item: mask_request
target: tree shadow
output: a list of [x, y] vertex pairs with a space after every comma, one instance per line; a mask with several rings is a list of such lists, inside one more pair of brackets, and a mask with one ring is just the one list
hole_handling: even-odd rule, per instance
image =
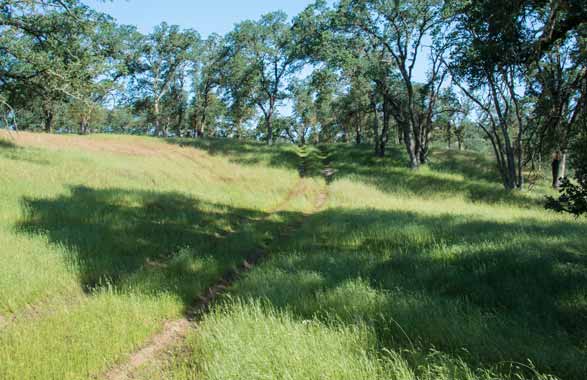
[[[17, 227], [21, 233], [45, 235], [51, 243], [66, 247], [67, 259], [78, 269], [82, 286], [90, 292], [104, 285], [156, 295], [174, 294], [188, 307], [225, 272], [259, 249], [272, 252], [272, 258], [236, 284], [235, 294], [243, 298], [260, 299], [305, 319], [314, 317], [347, 324], [367, 323], [375, 329], [381, 348], [435, 347], [463, 357], [475, 366], [492, 365], [505, 361], [525, 362], [530, 357], [540, 370], [574, 380], [582, 379], [587, 370], [587, 335], [584, 330], [587, 320], [587, 246], [585, 225], [571, 222], [550, 222], [533, 219], [500, 222], [462, 215], [432, 215], [401, 211], [331, 209], [308, 216], [300, 230], [284, 239], [277, 239], [283, 230], [305, 217], [299, 213], [281, 212], [273, 219], [263, 212], [206, 202], [180, 194], [120, 189], [102, 190], [79, 186], [71, 188], [68, 195], [47, 199], [22, 199], [26, 217]], [[319, 175], [320, 162], [339, 170], [336, 178], [354, 178], [388, 192], [410, 191], [421, 196], [458, 192], [487, 203], [503, 201], [481, 191], [495, 186], [436, 177], [425, 173], [419, 175], [393, 167], [405, 158], [396, 150], [383, 160], [371, 157], [364, 148], [323, 149], [306, 153], [310, 162], [301, 165], [311, 175]], [[255, 159], [258, 146], [244, 147], [204, 140], [211, 154], [233, 155], [231, 159]], [[300, 152], [285, 153], [280, 163], [280, 149], [267, 148], [257, 161], [299, 170]], [[247, 148], [249, 153], [230, 152]]]
[[13, 150], [17, 149], [17, 146], [12, 142], [8, 140], [1, 138], [0, 139], [0, 151], [5, 150]]
[[254, 166], [263, 164], [268, 166], [287, 169], [298, 170], [300, 162], [297, 147], [293, 145], [279, 146], [269, 146], [260, 142], [242, 141], [235, 141], [228, 139], [213, 138], [199, 139], [185, 139], [171, 138], [166, 140], [167, 143], [202, 150], [213, 156], [223, 156], [228, 158], [231, 162], [244, 165]]
[[[499, 183], [500, 177], [495, 162], [487, 157], [480, 154], [465, 151], [447, 150], [439, 150], [435, 152], [435, 157], [429, 165], [431, 169], [436, 171], [459, 175], [463, 175], [467, 178], [494, 183]], [[439, 155], [443, 159], [438, 159]]]
[[[20, 232], [30, 234], [41, 234], [47, 237], [51, 243], [66, 247], [67, 260], [77, 269], [82, 287], [90, 292], [103, 286], [113, 286], [122, 291], [129, 290], [154, 294], [168, 293], [177, 295], [187, 308], [193, 305], [198, 296], [222, 276], [258, 250], [278, 231], [283, 222], [272, 221], [262, 212], [208, 203], [176, 193], [164, 193], [118, 189], [101, 190], [78, 186], [70, 189], [70, 194], [53, 199], [22, 199], [26, 217], [17, 227]], [[284, 222], [294, 219], [298, 215], [283, 213], [279, 216]]]
[[302, 320], [315, 317], [344, 324], [366, 323], [374, 327], [382, 349], [413, 348], [414, 344], [427, 348], [434, 347], [463, 358], [475, 367], [498, 366], [505, 361], [525, 363], [529, 358], [544, 373], [552, 373], [566, 379], [582, 379], [587, 370], [587, 353], [582, 348], [587, 342], [584, 327], [587, 323], [587, 245], [585, 226], [572, 223], [554, 223], [531, 219], [502, 223], [456, 215], [429, 216], [413, 212], [339, 209], [326, 211], [312, 216], [296, 239], [282, 252], [237, 285], [236, 294], [246, 299], [259, 299], [299, 316]]
[[292, 312], [302, 319], [317, 317], [327, 321], [346, 324], [367, 323], [375, 329], [381, 348], [435, 347], [464, 358], [475, 366], [496, 365], [504, 360], [524, 362], [530, 357], [541, 371], [553, 373], [567, 379], [580, 380], [587, 369], [587, 354], [581, 349], [587, 341], [584, 327], [587, 323], [587, 244], [584, 225], [571, 222], [549, 222], [533, 219], [499, 222], [461, 215], [430, 215], [401, 211], [331, 209], [308, 216], [298, 231], [279, 238], [288, 227], [304, 218], [300, 213], [282, 212], [273, 219], [263, 212], [209, 203], [180, 194], [116, 189], [101, 190], [84, 187], [72, 187], [69, 194], [51, 199], [23, 199], [26, 219], [16, 227], [23, 233], [44, 235], [54, 244], [66, 247], [67, 258], [79, 271], [81, 285], [90, 292], [105, 285], [124, 291], [176, 295], [188, 309], [201, 294], [228, 270], [253, 253], [262, 250], [273, 253], [271, 258], [236, 284], [233, 295], [262, 301]]
[[38, 165], [48, 165], [49, 161], [41, 159], [35, 156], [36, 152], [28, 149], [24, 149], [17, 145], [11, 141], [6, 139], [0, 138], [0, 158], [2, 158], [13, 161], [20, 161]]
[[520, 192], [506, 191], [499, 182], [499, 177], [493, 177], [493, 163], [480, 155], [469, 153], [458, 153], [439, 151], [434, 151], [428, 169], [413, 171], [408, 169], [406, 155], [396, 147], [388, 149], [388, 155], [384, 158], [375, 158], [362, 147], [343, 145], [329, 148], [330, 153], [333, 157], [334, 167], [337, 171], [336, 178], [351, 178], [375, 187], [381, 191], [392, 194], [403, 194], [425, 198], [435, 198], [458, 195], [474, 203], [482, 203], [490, 205], [501, 204], [523, 207], [543, 208], [543, 201]]
[[301, 151], [297, 146], [291, 145], [268, 146], [262, 143], [234, 141], [227, 139], [167, 139], [167, 143], [203, 150], [210, 154], [226, 157], [232, 162], [244, 165], [259, 165], [296, 170], [304, 177], [322, 177], [321, 169], [329, 165], [336, 171], [336, 175], [331, 178], [332, 182], [342, 178], [351, 178], [375, 187], [384, 192], [394, 194], [405, 194], [427, 198], [459, 195], [472, 202], [492, 205], [503, 204], [521, 207], [543, 208], [543, 200], [529, 196], [523, 193], [504, 190], [492, 160], [477, 153], [437, 150], [433, 152], [428, 170], [414, 171], [409, 170], [407, 156], [400, 146], [391, 146], [387, 149], [385, 158], [378, 158], [373, 155], [371, 146], [342, 144], [310, 146]]
[[229, 139], [210, 138], [204, 139], [183, 139], [171, 138], [166, 140], [167, 143], [177, 145], [186, 148], [192, 148], [202, 150], [213, 156], [220, 156], [228, 158], [230, 162], [242, 165], [253, 166], [263, 165], [269, 167], [279, 168], [293, 170], [297, 171], [300, 177], [306, 177], [317, 178], [323, 176], [322, 170], [324, 166], [324, 161], [328, 158], [324, 150], [314, 146], [308, 146], [300, 147], [290, 144], [282, 144], [269, 146], [263, 143], [247, 141], [236, 141]]

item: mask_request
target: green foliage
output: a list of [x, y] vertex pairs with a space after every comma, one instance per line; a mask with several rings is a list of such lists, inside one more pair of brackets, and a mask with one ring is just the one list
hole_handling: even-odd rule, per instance
[[250, 70], [239, 69], [239, 73], [245, 75], [244, 81], [253, 86], [248, 94], [252, 96], [252, 103], [256, 104], [262, 112], [264, 117], [263, 130], [264, 139], [270, 144], [275, 140], [273, 118], [276, 114], [278, 106], [288, 97], [285, 89], [286, 83], [299, 68], [300, 64], [295, 48], [296, 46], [295, 39], [285, 13], [281, 12], [274, 12], [262, 16], [257, 22], [246, 21], [237, 25], [230, 38], [235, 43], [235, 52], [243, 64], [249, 66]]
[[568, 178], [563, 178], [561, 186], [560, 195], [557, 199], [550, 197], [547, 200], [546, 208], [559, 212], [563, 212], [579, 216], [587, 213], [587, 134], [583, 133], [574, 143], [573, 152], [571, 156], [571, 160], [575, 173], [574, 172], [575, 181], [574, 182]]
[[7, 102], [11, 104], [18, 114], [20, 110], [36, 112], [43, 121], [43, 127], [48, 131], [52, 130], [55, 113], [67, 103], [78, 109], [80, 128], [85, 131], [94, 112], [100, 105], [103, 99], [114, 87], [120, 75], [125, 58], [123, 46], [123, 41], [131, 31], [129, 28], [117, 26], [110, 17], [93, 11], [78, 1], [47, 1], [3, 2], [0, 6], [0, 50], [2, 54], [0, 58], [0, 91], [7, 94]]
[[162, 23], [154, 29], [153, 33], [141, 39], [139, 47], [139, 55], [134, 74], [129, 88], [134, 98], [146, 106], [152, 121], [155, 135], [167, 136], [171, 128], [181, 132], [185, 119], [187, 97], [184, 91], [185, 78], [188, 66], [198, 48], [200, 41], [199, 35], [194, 30], [180, 30], [179, 26]]

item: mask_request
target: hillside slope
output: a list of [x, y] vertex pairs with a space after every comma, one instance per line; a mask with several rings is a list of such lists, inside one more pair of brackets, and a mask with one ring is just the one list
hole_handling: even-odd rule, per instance
[[[587, 373], [587, 222], [543, 211], [543, 187], [531, 193], [505, 193], [495, 179], [491, 161], [473, 153], [436, 151], [429, 166], [413, 173], [405, 168], [403, 155], [394, 149], [386, 159], [372, 158], [368, 147], [333, 146], [302, 151], [290, 146], [271, 147], [220, 140], [187, 141], [114, 136], [72, 137], [19, 134], [15, 141], [4, 137], [0, 145], [0, 247], [0, 312], [0, 379], [92, 379], [126, 362], [127, 356], [141, 347], [170, 320], [180, 317], [210, 284], [249, 253], [260, 249], [270, 257], [240, 279], [178, 346], [131, 374], [137, 379], [546, 379], [549, 373], [561, 379], [582, 380]], [[325, 182], [321, 171], [327, 167], [337, 172]]]
[[[0, 379], [72, 379], [93, 378], [142, 345], [168, 321], [181, 316], [216, 279], [259, 247], [267, 244], [287, 220], [312, 207], [313, 197], [320, 189], [320, 181], [299, 178], [297, 170], [238, 164], [220, 155], [147, 138], [48, 136], [20, 133], [13, 139], [3, 137], [0, 146], [0, 273]], [[269, 214], [271, 210], [282, 204], [291, 214]], [[282, 154], [297, 156], [296, 149], [285, 149]], [[267, 159], [256, 151], [250, 158], [257, 160]]]

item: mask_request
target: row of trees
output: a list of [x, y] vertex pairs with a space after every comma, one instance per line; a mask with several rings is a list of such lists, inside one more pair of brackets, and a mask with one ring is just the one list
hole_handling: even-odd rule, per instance
[[[195, 31], [162, 24], [146, 37], [133, 27], [116, 25], [110, 17], [91, 10], [77, 0], [1, 0], [0, 5], [0, 101], [5, 123], [31, 129], [39, 125], [49, 133], [59, 119], [61, 128], [87, 133], [96, 124], [120, 131], [197, 137], [210, 136], [263, 139], [270, 144], [282, 138], [297, 143], [342, 141], [373, 144], [374, 154], [384, 157], [389, 140], [405, 146], [411, 168], [427, 163], [432, 140], [439, 139], [464, 147], [467, 135], [481, 134], [493, 150], [505, 189], [524, 188], [524, 171], [539, 164], [554, 151], [561, 151], [564, 177], [567, 153], [572, 151], [586, 128], [587, 82], [587, 11], [580, 0], [473, 0], [340, 0], [330, 7], [325, 0], [318, 0], [290, 21], [282, 12], [269, 13], [256, 21], [243, 21], [225, 36], [212, 35], [204, 39]], [[426, 80], [416, 81], [414, 75], [423, 62], [427, 64]], [[284, 107], [292, 109], [291, 115], [284, 115]]]

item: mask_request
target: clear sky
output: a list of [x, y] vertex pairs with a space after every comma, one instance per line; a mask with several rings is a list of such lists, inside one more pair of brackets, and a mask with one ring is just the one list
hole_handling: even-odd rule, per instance
[[277, 1], [265, 0], [116, 0], [104, 3], [98, 0], [86, 0], [84, 3], [99, 11], [112, 15], [119, 23], [134, 25], [138, 27], [141, 32], [146, 33], [151, 32], [154, 26], [164, 21], [170, 24], [176, 24], [186, 28], [192, 28], [196, 30], [205, 38], [212, 33], [224, 34], [230, 31], [236, 23], [248, 19], [256, 19], [263, 14], [278, 10], [283, 10], [291, 17], [296, 15], [312, 2], [312, 0], [281, 0]]

